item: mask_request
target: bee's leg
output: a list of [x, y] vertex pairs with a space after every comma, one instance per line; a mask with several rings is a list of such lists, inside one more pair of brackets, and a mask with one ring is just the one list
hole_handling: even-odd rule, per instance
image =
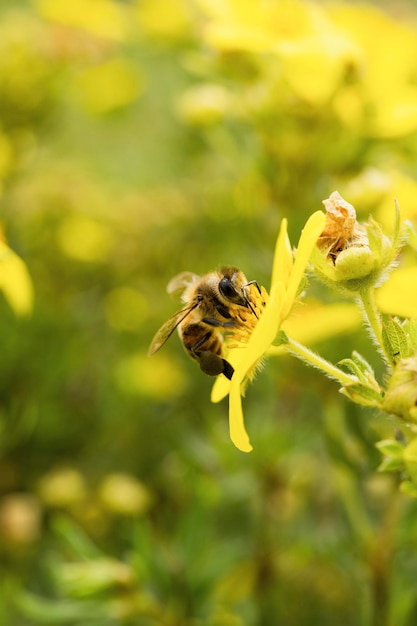
[[202, 351], [199, 356], [199, 361], [200, 369], [206, 374], [212, 376], [216, 376], [220, 374], [224, 374], [229, 380], [233, 377], [234, 369], [230, 363], [218, 355], [208, 351]]
[[[199, 348], [211, 337], [212, 332], [208, 331], [193, 345], [191, 349], [199, 363], [201, 370], [206, 374], [212, 376], [216, 376], [223, 373], [230, 381], [234, 372], [234, 369], [231, 364], [220, 356], [212, 352], [203, 350], [199, 352]], [[212, 320], [216, 322], [218, 320]], [[221, 322], [219, 322], [220, 326]]]
[[198, 357], [199, 356], [197, 353], [200, 347], [211, 337], [212, 333], [213, 332], [209, 331], [203, 335], [191, 348], [192, 352]]
[[219, 302], [216, 305], [216, 309], [220, 315], [226, 319], [230, 319], [232, 317], [227, 308], [224, 306]]
[[261, 288], [256, 280], [252, 280], [252, 281], [247, 282], [245, 286], [249, 286], [253, 284], [255, 285], [260, 295], [262, 294]]
[[226, 360], [222, 358], [221, 360], [222, 360], [224, 368], [222, 373], [230, 380], [231, 380], [234, 373], [234, 369], [232, 365]]
[[231, 328], [235, 326], [235, 321], [222, 322], [222, 321], [212, 318], [203, 318], [201, 321], [210, 326], [226, 328]]

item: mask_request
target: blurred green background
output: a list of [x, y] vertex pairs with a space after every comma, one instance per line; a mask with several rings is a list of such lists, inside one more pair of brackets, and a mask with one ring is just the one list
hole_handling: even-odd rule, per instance
[[[154, 332], [180, 306], [164, 291], [169, 278], [185, 269], [202, 274], [223, 264], [236, 264], [251, 278], [268, 287], [273, 250], [281, 218], [287, 217], [293, 243], [306, 219], [335, 188], [366, 218], [369, 212], [391, 228], [394, 196], [398, 197], [406, 219], [417, 216], [417, 7], [406, 2], [378, 5], [241, 0], [42, 0], [30, 2], [3, 0], [0, 11], [0, 187], [1, 229], [9, 245], [26, 262], [36, 290], [31, 318], [17, 319], [3, 298], [0, 303], [0, 556], [0, 623], [9, 626], [41, 624], [167, 626], [389, 626], [414, 626], [417, 619], [416, 502], [400, 495], [394, 478], [376, 473], [380, 459], [373, 442], [394, 430], [392, 422], [339, 396], [336, 385], [289, 357], [270, 361], [246, 395], [245, 413], [255, 452], [247, 456], [236, 450], [228, 438], [227, 403], [210, 404], [211, 379], [203, 375], [185, 353], [175, 335], [152, 360], [145, 354]], [[368, 359], [375, 359], [366, 331], [336, 337], [330, 336], [314, 347], [335, 362], [358, 348]], [[312, 282], [309, 295], [323, 302], [333, 302], [336, 296]], [[405, 260], [415, 263], [415, 249], [408, 249]]]

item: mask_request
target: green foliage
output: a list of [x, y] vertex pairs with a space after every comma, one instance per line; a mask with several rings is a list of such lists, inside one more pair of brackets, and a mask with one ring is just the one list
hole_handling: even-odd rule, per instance
[[[52, 625], [85, 626], [262, 626], [272, 624], [364, 626], [412, 626], [417, 610], [413, 551], [417, 503], [397, 490], [415, 496], [415, 442], [393, 437], [401, 418], [378, 418], [374, 408], [361, 408], [335, 393], [334, 384], [286, 355], [258, 375], [256, 394], [249, 387], [245, 404], [255, 445], [251, 456], [240, 454], [229, 441], [226, 406], [209, 404], [211, 382], [184, 353], [175, 335], [151, 361], [146, 355], [151, 336], [180, 305], [164, 292], [172, 275], [187, 270], [201, 274], [227, 263], [241, 266], [248, 278], [267, 283], [279, 221], [288, 216], [290, 230], [296, 233], [331, 190], [338, 188], [367, 218], [370, 211], [398, 244], [399, 226], [392, 223], [393, 196], [399, 197], [403, 217], [412, 221], [417, 216], [415, 116], [416, 34], [410, 25], [372, 7], [344, 4], [259, 3], [286, 15], [244, 14], [243, 4], [191, 0], [87, 0], [2, 2], [0, 9], [0, 200], [2, 231], [13, 264], [0, 277], [3, 299], [0, 305], [0, 622], [12, 626]], [[320, 339], [320, 352], [333, 363], [357, 350], [344, 364], [362, 383], [351, 391], [377, 406], [381, 372], [368, 337], [362, 332], [331, 337]], [[405, 357], [416, 340], [416, 323], [397, 320], [398, 312], [383, 309], [386, 352]], [[334, 295], [312, 280], [308, 287], [317, 299], [329, 303]], [[406, 268], [416, 264], [413, 235], [400, 260]], [[404, 372], [413, 391], [413, 370]], [[414, 19], [414, 8], [401, 6]]]

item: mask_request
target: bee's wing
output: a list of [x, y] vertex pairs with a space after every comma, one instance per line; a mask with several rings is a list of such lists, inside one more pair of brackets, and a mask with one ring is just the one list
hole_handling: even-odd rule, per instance
[[177, 312], [168, 319], [156, 333], [152, 340], [151, 344], [148, 351], [148, 355], [151, 356], [157, 352], [166, 342], [178, 326], [191, 312], [198, 304], [198, 301]]
[[182, 272], [174, 277], [170, 280], [167, 286], [167, 292], [170, 294], [174, 294], [183, 292], [185, 288], [196, 282], [201, 277], [191, 272]]

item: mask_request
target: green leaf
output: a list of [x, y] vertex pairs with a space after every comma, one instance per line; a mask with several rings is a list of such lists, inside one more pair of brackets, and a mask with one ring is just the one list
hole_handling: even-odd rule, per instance
[[417, 437], [414, 437], [410, 442], [404, 449], [403, 456], [407, 470], [413, 483], [417, 488]]
[[409, 339], [407, 334], [403, 326], [398, 319], [383, 314], [382, 319], [382, 336], [386, 352], [391, 356], [392, 361], [394, 364], [403, 358], [407, 358], [411, 355]]
[[401, 241], [401, 219], [400, 208], [398, 200], [395, 198], [394, 203], [395, 201], [395, 218], [394, 231], [391, 239], [392, 247], [392, 254], [391, 259], [394, 260], [398, 253], [404, 242]]
[[77, 623], [81, 623], [86, 620], [97, 620], [97, 624], [106, 617], [103, 613], [102, 608], [98, 602], [63, 600], [54, 600], [43, 598], [34, 594], [23, 591], [20, 591], [15, 598], [14, 601], [20, 611], [35, 624], [49, 624], [53, 625], [64, 624], [72, 625]]
[[417, 353], [417, 319], [413, 318], [412, 319], [408, 319], [404, 321], [403, 326], [404, 330], [407, 334], [410, 348], [411, 355]]
[[374, 371], [372, 367], [361, 354], [356, 351], [352, 351], [352, 358], [355, 362], [362, 370], [365, 374], [366, 373], [374, 378], [375, 376]]
[[277, 334], [275, 340], [273, 341], [273, 345], [277, 347], [288, 344], [289, 342], [287, 334], [282, 330], [280, 330]]
[[369, 244], [373, 254], [379, 259], [381, 259], [383, 255], [383, 245], [384, 235], [381, 226], [370, 216], [366, 225], [366, 228]]
[[379, 472], [397, 472], [404, 469], [404, 462], [400, 459], [387, 457], [382, 460], [381, 464], [377, 468]]
[[408, 496], [417, 498], [417, 487], [412, 481], [406, 480], [408, 481], [403, 481], [400, 485], [400, 491], [406, 495]]
[[381, 408], [382, 401], [382, 397], [380, 393], [373, 388], [363, 384], [358, 383], [346, 386], [345, 386], [340, 390], [342, 394], [346, 395], [348, 397], [353, 401], [358, 404], [379, 408]]
[[379, 386], [375, 378], [374, 372], [371, 366], [358, 352], [354, 351], [352, 354], [352, 358], [343, 359], [338, 364], [343, 365], [352, 373], [357, 376], [360, 382], [366, 386], [373, 388], [379, 393]]
[[362, 381], [363, 375], [362, 377], [362, 372], [361, 368], [357, 365], [353, 359], [349, 358], [346, 358], [339, 361], [337, 365], [345, 366], [349, 371], [349, 372], [358, 377], [358, 379]]
[[376, 446], [381, 453], [385, 456], [399, 459], [403, 460], [404, 447], [401, 443], [396, 440], [392, 439], [385, 439], [387, 440], [382, 440], [376, 443]]

